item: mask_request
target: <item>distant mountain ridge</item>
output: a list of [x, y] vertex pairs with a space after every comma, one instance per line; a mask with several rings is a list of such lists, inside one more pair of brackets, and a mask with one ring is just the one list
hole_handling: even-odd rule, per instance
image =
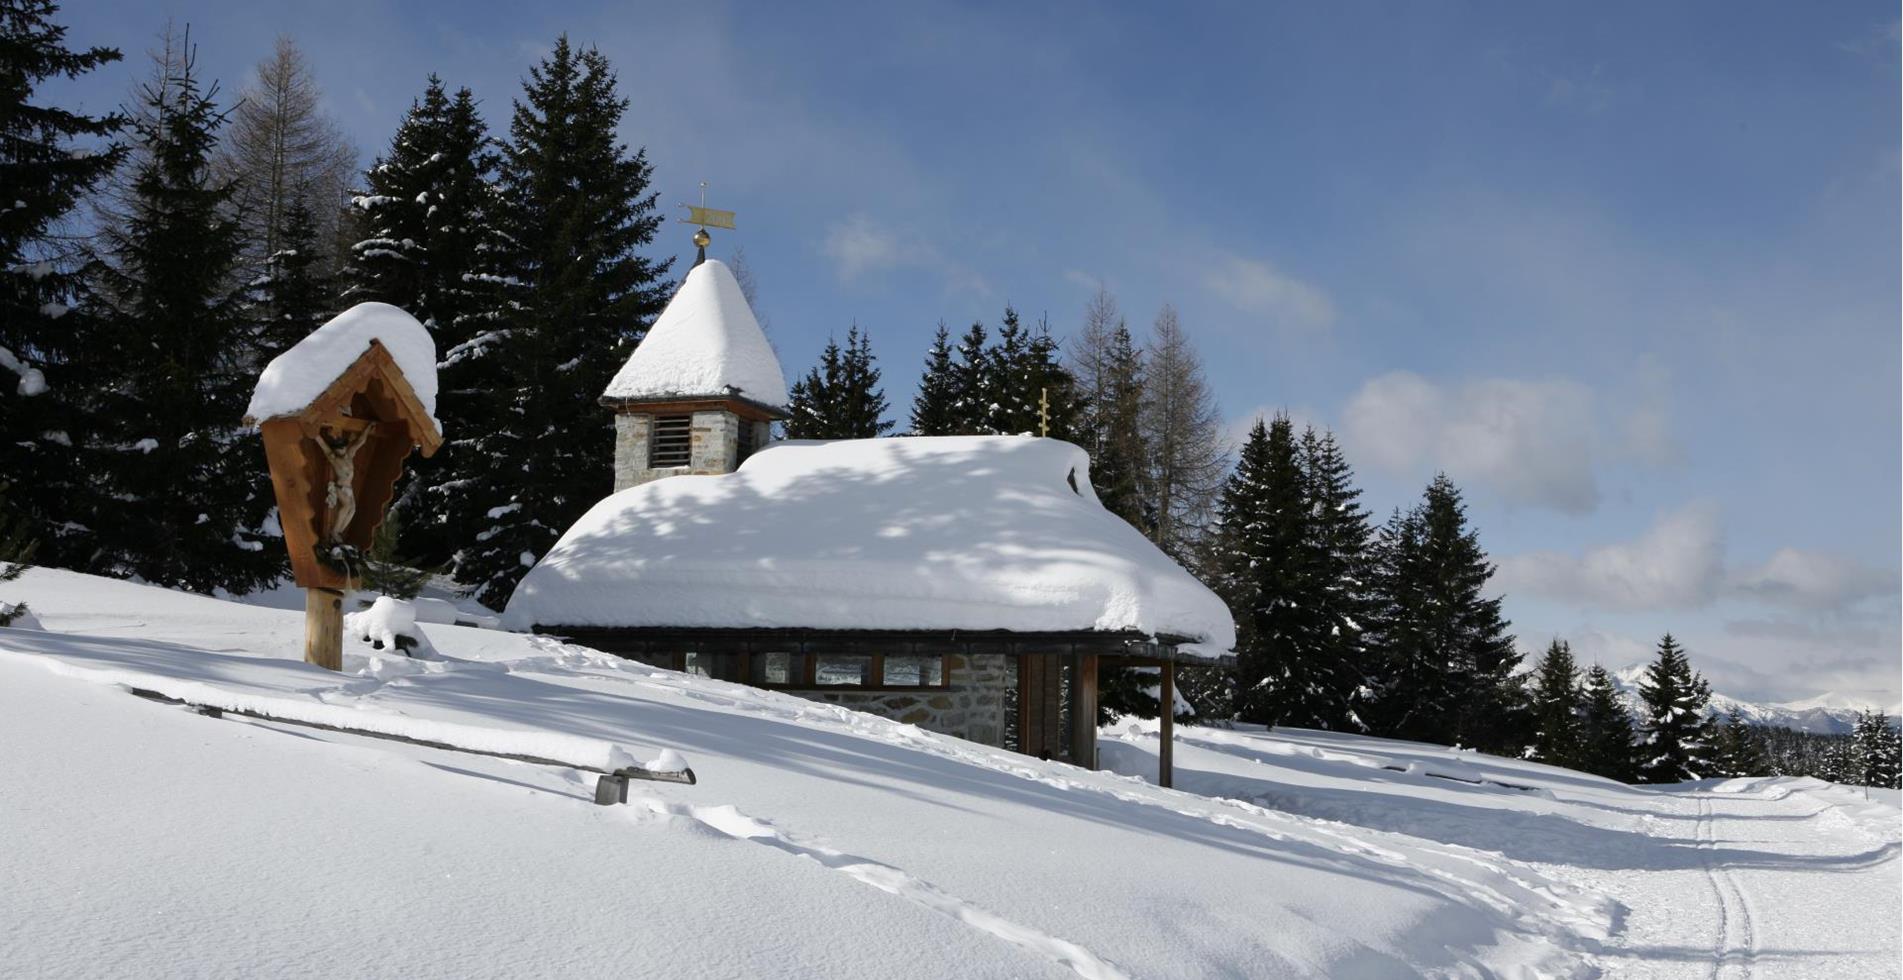
[[[1832, 692], [1796, 701], [1766, 704], [1744, 701], [1714, 691], [1709, 704], [1711, 713], [1724, 719], [1734, 712], [1749, 724], [1766, 727], [1782, 727], [1819, 734], [1846, 734], [1853, 731], [1859, 711], [1881, 707], [1864, 699]], [[1612, 679], [1636, 717], [1642, 709], [1637, 688], [1648, 665], [1641, 662], [1612, 672]], [[1894, 719], [1899, 713], [1899, 707], [1894, 705], [1882, 710]]]

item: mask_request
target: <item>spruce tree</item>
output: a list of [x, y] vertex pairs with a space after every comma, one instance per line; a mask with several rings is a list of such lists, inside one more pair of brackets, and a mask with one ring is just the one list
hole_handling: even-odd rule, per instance
[[277, 250], [266, 260], [264, 276], [257, 284], [259, 323], [256, 353], [253, 360], [259, 367], [301, 340], [335, 313], [335, 283], [325, 269], [317, 247], [319, 229], [302, 195], [294, 196], [286, 210]]
[[478, 472], [488, 464], [489, 440], [497, 430], [513, 423], [508, 408], [490, 396], [511, 372], [495, 351], [505, 334], [499, 304], [501, 240], [494, 226], [499, 213], [493, 181], [497, 158], [470, 89], [449, 93], [439, 77], [431, 75], [422, 96], [412, 103], [385, 153], [363, 175], [364, 189], [351, 200], [362, 234], [350, 249], [343, 306], [373, 300], [394, 305], [415, 316], [433, 334], [439, 358], [438, 416], [445, 421], [447, 441], [433, 458], [411, 460], [392, 512], [402, 512], [402, 549], [432, 564], [444, 564], [463, 541], [451, 519], [457, 479]]
[[59, 7], [48, 0], [0, 0], [0, 206], [0, 307], [0, 445], [6, 446], [3, 477], [11, 482], [15, 521], [37, 527], [42, 562], [76, 566], [91, 551], [90, 530], [75, 519], [74, 507], [97, 491], [73, 445], [85, 430], [92, 394], [100, 384], [92, 369], [103, 354], [90, 342], [83, 313], [75, 309], [82, 255], [75, 252], [69, 239], [53, 231], [125, 158], [126, 148], [110, 141], [124, 126], [123, 115], [83, 115], [35, 100], [36, 90], [49, 80], [76, 78], [121, 58], [118, 50], [101, 47], [72, 50], [65, 45], [66, 28], [52, 20]]
[[1711, 725], [1706, 712], [1710, 694], [1707, 682], [1693, 670], [1683, 649], [1668, 632], [1660, 640], [1655, 661], [1649, 665], [1638, 687], [1645, 711], [1641, 742], [1640, 781], [1648, 783], [1673, 783], [1710, 777], [1714, 774]]
[[844, 357], [836, 341], [829, 338], [817, 365], [789, 388], [789, 416], [785, 423], [786, 439], [834, 439], [843, 437], [836, 434], [839, 421], [839, 400]]
[[497, 309], [489, 386], [471, 393], [484, 403], [473, 412], [479, 426], [498, 419], [451, 467], [445, 511], [453, 527], [470, 533], [454, 556], [455, 575], [491, 608], [502, 608], [518, 580], [583, 512], [612, 489], [612, 420], [597, 399], [667, 300], [666, 263], [656, 263], [636, 251], [651, 243], [661, 222], [644, 151], [629, 152], [616, 135], [629, 103], [617, 93], [614, 73], [599, 50], [576, 51], [563, 35], [550, 55], [534, 68], [516, 105], [499, 172], [502, 300]]
[[119, 212], [106, 221], [90, 272], [89, 311], [100, 326], [101, 357], [96, 423], [83, 448], [106, 499], [79, 520], [97, 532], [90, 569], [186, 590], [246, 592], [273, 582], [283, 571], [283, 550], [277, 535], [264, 529], [274, 502], [260, 446], [239, 424], [255, 380], [247, 347], [255, 332], [238, 274], [243, 241], [229, 206], [233, 186], [214, 177], [210, 157], [225, 116], [199, 84], [189, 37], [174, 45], [169, 37], [151, 79], [138, 90], [139, 110], [132, 121], [138, 151]]
[[1024, 420], [1025, 431], [1074, 442], [1081, 438], [1080, 416], [1082, 411], [1075, 378], [1063, 362], [1058, 342], [1052, 334], [1048, 322], [1041, 319], [1031, 336], [1018, 376], [1019, 381], [1031, 402], [1031, 411]]
[[843, 376], [844, 390], [840, 406], [842, 438], [872, 438], [887, 434], [895, 424], [883, 417], [890, 406], [881, 388], [881, 374], [870, 346], [869, 334], [859, 329], [855, 323], [848, 331], [848, 342], [843, 361]]
[[431, 75], [422, 97], [411, 104], [388, 149], [363, 176], [365, 189], [352, 200], [364, 223], [365, 237], [354, 244], [347, 273], [346, 304], [377, 300], [403, 308], [431, 331], [447, 370], [475, 353], [462, 345], [491, 343], [496, 339], [486, 327], [494, 316], [495, 301], [487, 287], [496, 277], [497, 241], [491, 227], [498, 214], [492, 181], [497, 160], [488, 143], [487, 128], [467, 87], [450, 96], [440, 78]]
[[791, 416], [786, 423], [786, 434], [789, 439], [849, 439], [877, 437], [894, 426], [882, 417], [888, 405], [879, 386], [880, 373], [870, 349], [869, 338], [854, 324], [848, 331], [847, 345], [843, 350], [830, 337], [818, 364], [792, 386], [789, 396]]
[[1523, 689], [1514, 675], [1521, 660], [1500, 610], [1500, 598], [1483, 595], [1493, 570], [1478, 542], [1478, 533], [1468, 526], [1459, 490], [1442, 473], [1429, 485], [1420, 504], [1405, 515], [1397, 514], [1381, 534], [1377, 547], [1378, 570], [1373, 576], [1370, 646], [1379, 651], [1380, 666], [1376, 694], [1376, 730], [1396, 737], [1461, 745], [1499, 753], [1520, 754], [1532, 727]]
[[1903, 771], [1903, 742], [1899, 742], [1899, 731], [1881, 711], [1865, 710], [1859, 713], [1852, 736], [1855, 746], [1855, 782], [1865, 786], [1894, 789], [1899, 788], [1899, 776]]
[[1730, 713], [1724, 726], [1715, 728], [1715, 742], [1714, 763], [1717, 775], [1733, 778], [1764, 776], [1772, 773], [1764, 738], [1757, 728], [1747, 723], [1741, 715], [1735, 711]]
[[1005, 434], [1036, 433], [1036, 392], [1026, 390], [1026, 362], [1030, 338], [1014, 308], [1007, 305], [992, 345], [986, 353], [989, 364], [986, 393], [982, 400], [986, 408], [976, 420], [978, 430], [988, 433]]
[[1587, 673], [1583, 692], [1580, 731], [1580, 755], [1576, 767], [1604, 777], [1630, 783], [1636, 778], [1637, 762], [1632, 718], [1609, 674], [1602, 666], [1595, 664]]
[[1108, 295], [1101, 292], [1087, 312], [1086, 321], [1072, 352], [1071, 374], [1075, 378], [1078, 398], [1077, 441], [1090, 453], [1092, 485], [1102, 506], [1148, 534], [1152, 518], [1145, 506], [1143, 483], [1148, 453], [1142, 426], [1143, 369], [1141, 356], [1128, 329]]
[[1259, 637], [1265, 627], [1262, 618], [1264, 578], [1257, 570], [1272, 557], [1274, 544], [1269, 485], [1276, 464], [1268, 426], [1258, 417], [1241, 449], [1235, 470], [1225, 482], [1218, 499], [1217, 518], [1210, 540], [1212, 584], [1231, 611], [1237, 627], [1235, 717], [1253, 721], [1274, 710], [1265, 690], [1277, 672], [1272, 637]]
[[998, 387], [995, 376], [995, 360], [987, 345], [987, 331], [981, 322], [974, 322], [962, 337], [956, 348], [957, 361], [952, 365], [950, 376], [951, 406], [948, 429], [943, 434], [964, 435], [997, 434], [991, 426]]
[[1282, 415], [1265, 425], [1259, 420], [1248, 438], [1236, 471], [1220, 497], [1217, 540], [1224, 556], [1222, 581], [1229, 588], [1231, 607], [1239, 621], [1237, 716], [1247, 721], [1303, 727], [1340, 728], [1348, 721], [1341, 651], [1324, 642], [1334, 624], [1322, 619], [1323, 611], [1312, 599], [1322, 592], [1316, 579], [1318, 551], [1311, 537], [1311, 513], [1307, 482], [1290, 421]]
[[1353, 486], [1353, 474], [1331, 431], [1317, 434], [1311, 426], [1304, 431], [1297, 459], [1302, 475], [1306, 525], [1304, 530], [1308, 589], [1302, 600], [1316, 631], [1313, 638], [1316, 686], [1313, 712], [1324, 727], [1361, 731], [1367, 728], [1360, 716], [1368, 683], [1364, 632], [1370, 609], [1368, 597], [1371, 531], [1366, 511], [1359, 504], [1360, 490]]
[[918, 390], [915, 396], [910, 414], [910, 434], [920, 436], [950, 435], [955, 433], [957, 425], [957, 384], [947, 326], [941, 321], [937, 326], [932, 346], [928, 351]]
[[1534, 669], [1530, 694], [1534, 731], [1531, 758], [1552, 765], [1579, 768], [1584, 756], [1582, 713], [1583, 706], [1578, 669], [1568, 642], [1555, 638]]

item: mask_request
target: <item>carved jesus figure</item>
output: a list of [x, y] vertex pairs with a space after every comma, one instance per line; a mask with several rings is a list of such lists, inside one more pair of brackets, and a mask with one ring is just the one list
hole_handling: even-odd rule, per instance
[[355, 432], [323, 430], [320, 442], [331, 471], [331, 477], [326, 490], [327, 532], [325, 542], [332, 545], [340, 544], [344, 533], [353, 520], [356, 507], [354, 487], [354, 457], [367, 440], [374, 423]]

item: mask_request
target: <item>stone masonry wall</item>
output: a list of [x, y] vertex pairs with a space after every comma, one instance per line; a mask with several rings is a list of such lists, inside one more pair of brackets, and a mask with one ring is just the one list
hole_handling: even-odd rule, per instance
[[739, 419], [731, 413], [722, 411], [708, 411], [693, 413], [691, 425], [691, 451], [689, 472], [699, 474], [721, 474], [733, 472], [737, 465], [738, 431]]
[[619, 491], [655, 478], [646, 475], [649, 452], [648, 441], [652, 415], [617, 413], [615, 417], [614, 490]]
[[694, 412], [690, 426], [690, 457], [688, 467], [649, 468], [649, 439], [654, 415], [619, 412], [615, 417], [614, 488], [618, 491], [668, 476], [688, 474], [709, 475], [733, 472], [737, 464], [738, 428], [742, 421], [730, 413], [722, 411]]
[[995, 746], [1003, 746], [1007, 725], [1013, 721], [1006, 717], [1005, 697], [1012, 684], [1011, 663], [1005, 654], [953, 654], [945, 656], [944, 665], [949, 681], [948, 688], [913, 691], [789, 691], [806, 698], [860, 710], [936, 732]]

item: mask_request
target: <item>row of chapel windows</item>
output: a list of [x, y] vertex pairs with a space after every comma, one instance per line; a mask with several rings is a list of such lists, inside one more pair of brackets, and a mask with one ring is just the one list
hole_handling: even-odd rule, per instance
[[[649, 456], [648, 465], [650, 469], [677, 468], [691, 466], [692, 416], [687, 415], [653, 417], [649, 437]], [[737, 422], [737, 463], [746, 459], [756, 449], [756, 422], [742, 419]]]
[[836, 687], [861, 688], [935, 688], [947, 685], [942, 654], [814, 654], [778, 652], [743, 654], [690, 651], [673, 656], [673, 664], [662, 664], [697, 675], [767, 687], [815, 688]]

